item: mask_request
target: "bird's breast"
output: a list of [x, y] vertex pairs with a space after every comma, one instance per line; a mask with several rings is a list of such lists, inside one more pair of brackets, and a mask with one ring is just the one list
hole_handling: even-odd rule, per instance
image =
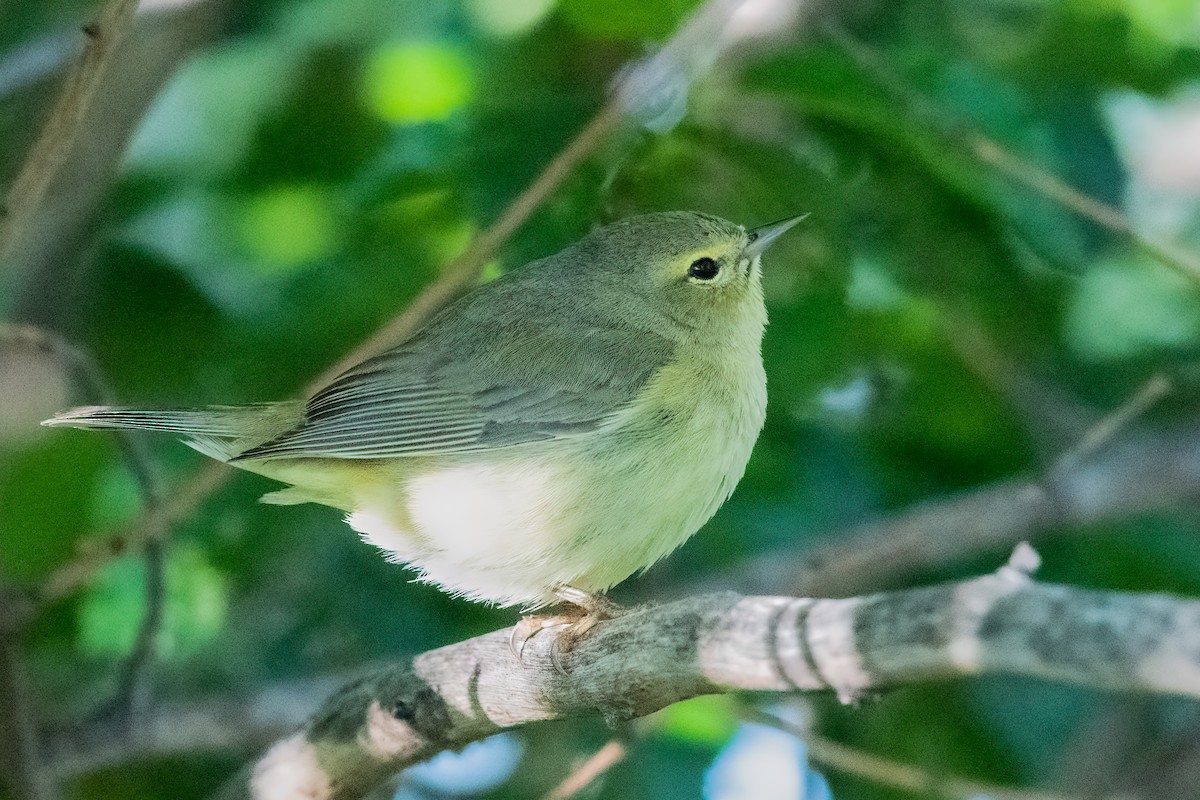
[[684, 355], [662, 369], [639, 398], [632, 413], [638, 421], [634, 426], [641, 425], [661, 456], [673, 462], [676, 470], [689, 474], [694, 490], [712, 490], [717, 506], [730, 494], [742, 474], [765, 418], [766, 400], [766, 379], [758, 348], [716, 354], [697, 352]]

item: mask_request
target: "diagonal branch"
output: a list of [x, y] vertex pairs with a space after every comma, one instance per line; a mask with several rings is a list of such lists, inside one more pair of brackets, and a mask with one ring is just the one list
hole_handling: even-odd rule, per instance
[[609, 770], [627, 757], [628, 745], [620, 736], [611, 739], [579, 765], [562, 781], [543, 797], [543, 800], [567, 800], [576, 796], [597, 780]]
[[[72, 330], [83, 298], [78, 295], [80, 279], [94, 258], [96, 238], [104, 235], [105, 208], [130, 141], [153, 100], [182, 63], [220, 32], [231, 0], [142, 0], [132, 28], [115, 50], [82, 124], [83, 131], [64, 155], [64, 161], [46, 190], [37, 210], [21, 228], [20, 236], [7, 255], [7, 267], [12, 273], [13, 299], [11, 317], [56, 330]], [[73, 45], [74, 36], [61, 35]]]
[[446, 268], [440, 277], [419, 294], [405, 310], [387, 322], [365, 340], [314, 379], [305, 389], [309, 393], [318, 390], [346, 370], [373, 355], [408, 338], [439, 310], [468, 289], [478, 281], [487, 263], [524, 223], [574, 172], [590, 155], [597, 151], [622, 122], [622, 113], [618, 102], [609, 102], [570, 140], [488, 228], [475, 237], [467, 249]]
[[222, 800], [304, 797], [313, 800], [348, 800], [362, 797], [400, 769], [506, 729], [535, 722], [600, 714], [612, 724], [648, 714], [689, 697], [738, 690], [783, 692], [833, 690], [846, 702], [873, 690], [916, 682], [984, 674], [1024, 675], [1102, 689], [1200, 697], [1200, 602], [1159, 595], [1100, 592], [1032, 582], [1028, 574], [1038, 557], [1023, 545], [1008, 564], [991, 575], [957, 583], [839, 600], [713, 594], [633, 610], [598, 627], [566, 654], [564, 675], [552, 664], [549, 635], [534, 636], [519, 663], [509, 650], [510, 630], [498, 631], [373, 670], [338, 690], [298, 733], [280, 741], [223, 790]]
[[843, 596], [893, 585], [899, 580], [983, 553], [1002, 551], [1024, 540], [1036, 540], [1050, 532], [1068, 530], [1073, 535], [1087, 535], [1093, 523], [1194, 503], [1200, 496], [1200, 426], [1183, 424], [1155, 429], [1130, 423], [1171, 389], [1168, 379], [1155, 375], [1132, 397], [1085, 432], [1078, 443], [1039, 473], [1031, 473], [1002, 480], [955, 495], [920, 503], [889, 516], [822, 537], [824, 543], [799, 555], [770, 554], [751, 560], [739, 573], [736, 585], [746, 591], [787, 591], [816, 596]]
[[1194, 281], [1200, 281], [1200, 255], [1175, 242], [1142, 234], [1121, 211], [1076, 189], [1054, 174], [1009, 150], [995, 140], [963, 124], [906, 83], [872, 47], [855, 38], [837, 24], [826, 24], [824, 33], [885, 90], [919, 113], [921, 117], [980, 160], [1020, 184], [1109, 230], [1126, 237], [1139, 248], [1162, 263]]
[[138, 0], [109, 0], [95, 21], [84, 28], [86, 39], [82, 52], [74, 66], [67, 76], [43, 129], [10, 187], [0, 214], [0, 262], [5, 261], [21, 237], [25, 228], [36, 214], [48, 189], [60, 172], [75, 141], [83, 128], [87, 113], [113, 54], [129, 29], [138, 6]]

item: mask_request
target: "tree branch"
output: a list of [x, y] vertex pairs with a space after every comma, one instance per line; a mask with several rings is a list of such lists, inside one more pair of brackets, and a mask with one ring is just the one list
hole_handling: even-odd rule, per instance
[[506, 729], [538, 721], [599, 714], [612, 724], [648, 714], [689, 697], [738, 690], [786, 692], [832, 689], [846, 702], [874, 690], [915, 682], [983, 674], [1024, 675], [1103, 689], [1200, 697], [1200, 602], [1157, 595], [1100, 592], [1033, 582], [1028, 575], [1038, 557], [1022, 545], [1007, 566], [990, 575], [959, 583], [838, 600], [716, 594], [635, 609], [596, 628], [565, 655], [565, 676], [551, 663], [549, 635], [533, 637], [520, 664], [509, 650], [509, 630], [498, 631], [373, 670], [338, 690], [299, 732], [274, 744], [255, 764], [226, 787], [221, 798], [340, 800], [359, 798], [400, 769]]
[[1190, 503], [1200, 497], [1200, 427], [1182, 425], [1156, 430], [1141, 428], [1126, 431], [1086, 458], [1050, 468], [1043, 474], [1028, 474], [1010, 478], [952, 496], [921, 503], [881, 519], [820, 537], [825, 543], [798, 555], [773, 553], [751, 559], [732, 581], [727, 575], [723, 583], [750, 592], [786, 591], [808, 596], [846, 596], [894, 585], [901, 579], [985, 553], [1002, 551], [1023, 540], [1036, 540], [1050, 532], [1069, 529], [1070, 535], [1087, 535], [1093, 523]]
[[13, 317], [48, 328], [67, 331], [77, 322], [79, 277], [91, 262], [103, 212], [130, 141], [153, 99], [181, 64], [220, 29], [230, 0], [142, 0], [132, 29], [114, 52], [82, 124], [86, 133], [75, 138], [58, 173], [46, 189], [35, 214], [24, 223], [19, 239], [8, 254], [8, 267], [15, 271]]
[[38, 209], [48, 189], [59, 174], [81, 130], [97, 88], [109, 65], [112, 55], [130, 27], [138, 5], [138, 0], [108, 0], [95, 22], [84, 27], [86, 38], [82, 52], [73, 68], [67, 76], [43, 129], [10, 188], [0, 213], [0, 262], [6, 260]]
[[543, 800], [567, 800], [577, 795], [589, 786], [615, 765], [621, 762], [628, 754], [627, 744], [619, 737], [614, 737], [580, 764], [562, 781], [543, 797]]
[[222, 752], [240, 756], [263, 748], [293, 731], [318, 710], [322, 699], [328, 697], [357, 673], [342, 672], [296, 681], [275, 683], [246, 692], [238, 691], [222, 695], [156, 703], [152, 710], [140, 718], [133, 737], [125, 736], [118, 723], [110, 719], [93, 719], [83, 725], [71, 724], [45, 732], [42, 750], [50, 774], [60, 781], [146, 759], [171, 758], [203, 752]]

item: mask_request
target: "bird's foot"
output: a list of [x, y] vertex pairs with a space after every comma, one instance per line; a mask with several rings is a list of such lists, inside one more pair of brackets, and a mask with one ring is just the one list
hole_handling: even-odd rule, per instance
[[596, 594], [565, 585], [559, 585], [551, 591], [565, 606], [558, 615], [533, 615], [525, 617], [514, 627], [510, 639], [510, 649], [518, 660], [523, 660], [523, 651], [529, 640], [542, 631], [557, 630], [556, 635], [550, 646], [550, 655], [552, 663], [561, 674], [567, 674], [561, 659], [562, 654], [570, 651], [580, 639], [598, 623], [624, 614], [624, 609], [600, 594]]
[[510, 651], [517, 659], [523, 663], [523, 655], [525, 647], [532, 638], [542, 631], [557, 628], [564, 628], [572, 624], [573, 619], [565, 615], [529, 615], [522, 618], [513, 628], [510, 635], [509, 644]]

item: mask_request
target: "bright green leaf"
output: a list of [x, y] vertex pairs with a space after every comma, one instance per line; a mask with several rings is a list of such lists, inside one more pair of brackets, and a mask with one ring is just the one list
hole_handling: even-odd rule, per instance
[[334, 248], [336, 237], [336, 225], [331, 202], [327, 193], [314, 186], [285, 186], [272, 189], [252, 198], [246, 204], [240, 217], [243, 246], [252, 253], [256, 262], [265, 266], [285, 269], [306, 264], [326, 255]]
[[661, 730], [666, 735], [692, 743], [714, 745], [724, 743], [734, 732], [738, 724], [733, 700], [726, 696], [714, 695], [699, 697], [669, 706], [660, 713], [662, 724]]
[[389, 122], [404, 124], [442, 121], [461, 108], [472, 98], [474, 81], [471, 67], [464, 53], [452, 45], [442, 42], [410, 42], [382, 47], [374, 53], [368, 65], [365, 77], [368, 104], [379, 117]]

